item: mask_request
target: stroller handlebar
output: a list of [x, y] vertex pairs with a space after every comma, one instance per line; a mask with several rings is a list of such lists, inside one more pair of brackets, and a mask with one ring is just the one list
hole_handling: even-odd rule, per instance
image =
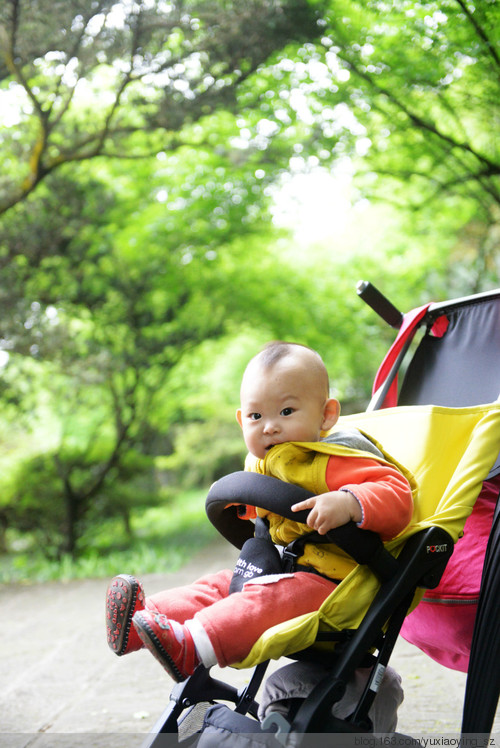
[[360, 280], [357, 285], [357, 292], [359, 297], [366, 303], [388, 324], [394, 328], [399, 329], [403, 321], [403, 315], [377, 288], [368, 281]]

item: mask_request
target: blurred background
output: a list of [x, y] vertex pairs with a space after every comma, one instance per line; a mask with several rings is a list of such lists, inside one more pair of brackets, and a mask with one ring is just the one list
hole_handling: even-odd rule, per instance
[[170, 571], [215, 536], [204, 515], [205, 490], [215, 478], [242, 467], [245, 450], [235, 418], [241, 373], [248, 359], [269, 339], [284, 338], [313, 346], [323, 355], [345, 414], [366, 408], [373, 377], [395, 335], [356, 297], [357, 280], [370, 279], [402, 312], [422, 304], [498, 287], [500, 260], [499, 46], [500, 6], [492, 0], [473, 3], [468, 0], [136, 0], [2, 0], [0, 14], [0, 582], [19, 582], [107, 576], [129, 569], [140, 573]]

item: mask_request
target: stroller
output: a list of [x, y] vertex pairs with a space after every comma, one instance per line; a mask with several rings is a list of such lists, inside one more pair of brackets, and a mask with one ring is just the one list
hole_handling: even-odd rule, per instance
[[[202, 665], [185, 681], [174, 686], [169, 703], [144, 744], [144, 748], [177, 745], [208, 747], [218, 744], [248, 748], [315, 745], [360, 745], [357, 735], [393, 731], [391, 724], [376, 717], [376, 701], [395, 698], [389, 660], [406, 615], [417, 606], [426, 589], [436, 588], [485, 480], [500, 475], [499, 445], [500, 441], [500, 289], [440, 304], [430, 304], [403, 315], [368, 282], [358, 283], [358, 295], [399, 333], [375, 377], [373, 397], [367, 412], [340, 419], [342, 428], [353, 426], [383, 444], [385, 449], [415, 475], [420, 490], [411, 524], [399, 537], [383, 544], [378, 536], [351, 523], [328, 533], [325, 537], [353, 557], [358, 565], [338, 586], [317, 612], [268, 629], [238, 667], [254, 669], [247, 684], [239, 689], [213, 677]], [[461, 732], [490, 734], [500, 690], [498, 619], [500, 532], [497, 508], [484, 565], [482, 588], [472, 645]], [[261, 507], [301, 520], [289, 507], [309, 495], [304, 489], [262, 474], [238, 471], [216, 482], [209, 491], [206, 507], [209, 519], [226, 539], [239, 549], [255, 532], [252, 522], [239, 518], [236, 503]], [[276, 643], [285, 637], [291, 642], [293, 663], [272, 674], [265, 683], [265, 709], [255, 701], [270, 660], [277, 656]], [[397, 376], [417, 330], [424, 330], [398, 393]], [[312, 672], [314, 677], [299, 698], [285, 687]]]

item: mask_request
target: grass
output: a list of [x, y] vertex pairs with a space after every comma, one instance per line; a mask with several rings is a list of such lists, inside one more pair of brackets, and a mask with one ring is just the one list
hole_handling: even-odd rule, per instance
[[59, 562], [47, 560], [40, 551], [27, 545], [0, 558], [0, 583], [16, 583], [27, 584], [51, 581], [67, 581], [77, 578], [98, 578], [109, 577], [121, 572], [139, 574], [168, 572], [177, 570], [195, 553], [218, 536], [206, 516], [204, 508], [206, 491], [190, 491], [178, 495], [176, 499], [163, 506], [142, 510], [132, 517], [133, 539], [126, 539], [122, 525], [116, 520], [108, 521], [99, 526], [87, 540], [88, 546], [76, 561], [67, 555]]

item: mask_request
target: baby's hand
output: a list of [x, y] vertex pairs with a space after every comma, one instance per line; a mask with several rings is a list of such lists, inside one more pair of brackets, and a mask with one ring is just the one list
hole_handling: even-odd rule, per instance
[[354, 495], [346, 491], [332, 491], [312, 497], [296, 504], [291, 507], [293, 512], [309, 509], [311, 510], [307, 517], [307, 525], [322, 535], [326, 534], [330, 530], [343, 525], [352, 520], [359, 523], [362, 519], [362, 512], [361, 507]]

